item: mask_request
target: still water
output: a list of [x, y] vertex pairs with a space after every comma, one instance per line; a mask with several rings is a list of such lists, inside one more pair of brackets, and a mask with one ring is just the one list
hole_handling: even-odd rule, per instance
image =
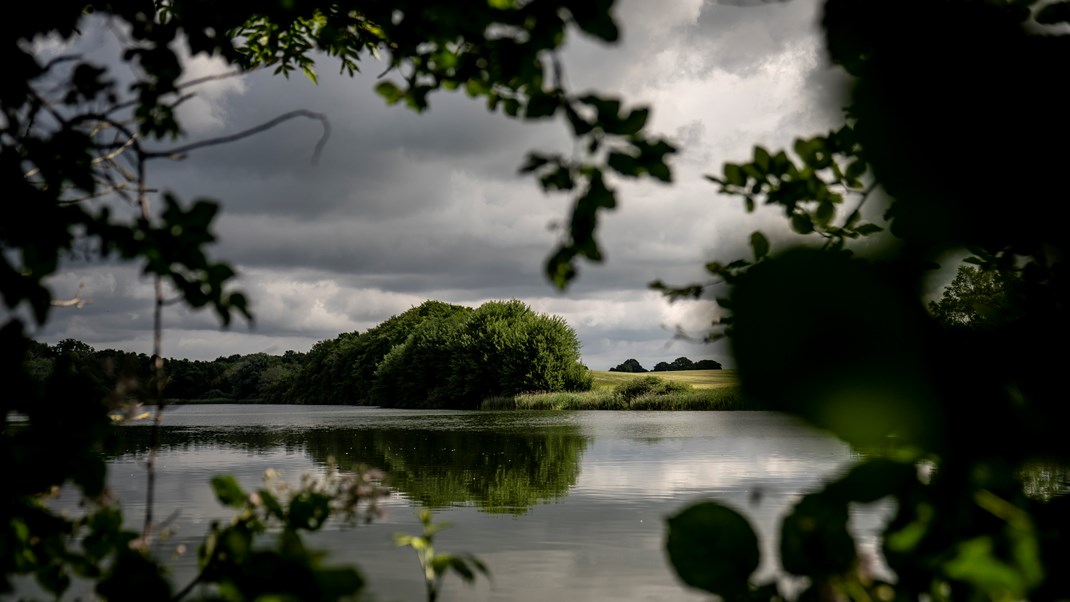
[[[559, 601], [612, 600], [702, 600], [708, 598], [679, 584], [664, 556], [665, 518], [693, 502], [712, 498], [730, 504], [750, 518], [762, 537], [764, 575], [776, 571], [767, 554], [774, 549], [778, 519], [800, 495], [816, 488], [824, 478], [841, 471], [857, 458], [846, 444], [781, 415], [763, 412], [484, 412], [394, 410], [330, 406], [274, 406], [216, 405], [173, 407], [166, 412], [159, 456], [155, 515], [162, 518], [174, 513], [175, 536], [160, 545], [160, 557], [170, 558], [180, 587], [194, 572], [196, 546], [212, 520], [226, 520], [230, 513], [216, 502], [207, 482], [216, 474], [232, 474], [247, 488], [258, 487], [269, 467], [295, 483], [304, 472], [323, 473], [330, 462], [344, 470], [360, 462], [386, 471], [393, 494], [385, 501], [385, 517], [357, 528], [333, 523], [309, 540], [313, 546], [330, 551], [333, 561], [359, 565], [373, 599], [383, 602], [423, 600], [421, 574], [413, 551], [393, 547], [392, 533], [419, 533], [415, 507], [434, 508], [435, 519], [456, 525], [437, 536], [439, 551], [474, 553], [488, 565], [494, 579], [470, 586], [451, 576], [445, 583], [441, 600]], [[149, 426], [127, 426], [111, 457], [110, 481], [133, 529], [142, 518]], [[862, 545], [873, 548], [880, 509], [862, 509], [852, 520]], [[172, 554], [182, 544], [189, 550], [184, 557]]]

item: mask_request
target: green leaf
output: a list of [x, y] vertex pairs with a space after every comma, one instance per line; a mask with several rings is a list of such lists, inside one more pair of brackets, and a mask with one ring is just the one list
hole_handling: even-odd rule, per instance
[[634, 157], [617, 151], [613, 151], [609, 153], [607, 161], [608, 166], [615, 171], [623, 175], [631, 177], [637, 177], [642, 171], [638, 160]]
[[860, 177], [866, 172], [867, 168], [866, 164], [863, 160], [859, 158], [850, 163], [846, 169], [845, 176], [848, 180], [855, 180]]
[[313, 493], [305, 493], [291, 500], [289, 508], [289, 525], [295, 529], [304, 529], [312, 531], [319, 529], [327, 519], [330, 513], [329, 498], [323, 494]]
[[399, 88], [396, 84], [390, 81], [383, 81], [375, 86], [375, 92], [384, 98], [387, 103], [392, 105], [397, 103], [405, 97], [405, 92]]
[[796, 575], [820, 578], [843, 574], [853, 567], [856, 559], [856, 546], [853, 538], [847, 530], [848, 514], [846, 503], [835, 496], [821, 492], [805, 496], [782, 522], [780, 544], [781, 564], [785, 570]]
[[831, 202], [826, 200], [819, 203], [814, 215], [818, 223], [825, 225], [831, 221], [835, 215], [835, 205]]
[[944, 563], [943, 567], [949, 577], [971, 583], [980, 589], [992, 593], [991, 599], [1003, 598], [1009, 593], [1013, 599], [1019, 599], [1025, 596], [1028, 590], [1026, 579], [1017, 568], [1003, 561], [997, 557], [994, 540], [990, 537], [982, 536], [959, 543], [953, 558]]
[[344, 567], [340, 568], [318, 569], [315, 573], [315, 579], [320, 588], [322, 597], [326, 599], [338, 599], [357, 594], [363, 587], [365, 582], [361, 574], [355, 568]]
[[565, 115], [573, 129], [574, 134], [577, 136], [583, 136], [591, 132], [594, 126], [582, 117], [579, 114], [570, 104], [565, 104]]
[[837, 482], [829, 486], [830, 490], [843, 499], [860, 503], [872, 503], [898, 492], [908, 485], [917, 483], [917, 470], [912, 462], [900, 462], [885, 458], [874, 458], [865, 461], [851, 468], [849, 472]]
[[759, 231], [756, 231], [751, 234], [750, 241], [755, 257], [755, 261], [759, 261], [763, 258], [768, 255], [770, 249], [770, 245], [767, 238]]
[[649, 109], [641, 108], [630, 112], [626, 118], [622, 120], [620, 124], [615, 129], [615, 133], [622, 135], [634, 135], [644, 128], [649, 116]]
[[763, 146], [754, 146], [754, 163], [760, 168], [763, 173], [768, 173], [771, 163], [771, 157], [768, 151]]
[[552, 116], [556, 111], [560, 105], [560, 97], [555, 94], [548, 94], [539, 92], [531, 95], [525, 107], [525, 119], [538, 119]]
[[523, 166], [519, 169], [519, 173], [530, 173], [538, 170], [551, 162], [551, 158], [537, 153], [529, 153]]
[[219, 475], [211, 478], [211, 486], [219, 502], [223, 505], [238, 508], [243, 507], [248, 497], [235, 478], [230, 475]]
[[802, 213], [794, 213], [791, 217], [791, 228], [800, 234], [811, 234], [814, 230], [813, 223], [809, 215]]
[[739, 165], [731, 163], [725, 163], [723, 168], [724, 178], [726, 183], [736, 186], [745, 186], [747, 179]]
[[281, 520], [285, 518], [285, 513], [282, 506], [274, 494], [269, 489], [258, 489], [258, 495], [265, 507], [271, 514], [273, 516]]
[[746, 594], [749, 586], [749, 577], [758, 568], [760, 557], [757, 536], [747, 521], [734, 510], [715, 502], [705, 502], [690, 506], [678, 514], [667, 519], [669, 530], [666, 547], [670, 560], [676, 573], [688, 585], [729, 599]]

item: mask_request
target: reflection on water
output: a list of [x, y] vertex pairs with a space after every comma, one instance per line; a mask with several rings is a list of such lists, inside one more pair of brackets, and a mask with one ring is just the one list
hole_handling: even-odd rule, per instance
[[[677, 583], [662, 551], [665, 517], [698, 500], [714, 498], [740, 509], [759, 529], [766, 558], [775, 550], [775, 531], [780, 517], [801, 494], [817, 487], [823, 478], [844, 468], [854, 457], [847, 445], [779, 415], [761, 412], [426, 412], [343, 407], [187, 406], [167, 412], [158, 464], [157, 516], [179, 509], [178, 532], [164, 547], [182, 544], [194, 550], [209, 521], [229, 517], [214, 500], [206, 483], [214, 474], [232, 473], [247, 487], [256, 486], [266, 468], [275, 468], [291, 479], [308, 470], [323, 471], [329, 459], [342, 467], [363, 462], [386, 470], [397, 493], [388, 503], [385, 519], [353, 530], [334, 525], [313, 539], [313, 545], [330, 551], [336, 561], [357, 563], [368, 579], [373, 596], [381, 602], [422, 600], [422, 581], [412, 551], [393, 548], [391, 534], [418, 531], [413, 505], [428, 505], [457, 527], [439, 534], [440, 550], [473, 552], [488, 563], [495, 580], [472, 587], [448, 579], [441, 600], [705, 600]], [[130, 525], [137, 525], [144, 492], [143, 460], [148, 446], [148, 428], [131, 425], [111, 449], [111, 484], [124, 503]], [[879, 511], [862, 509], [853, 519], [863, 545], [874, 547]], [[179, 582], [195, 572], [195, 559], [186, 556], [173, 564]], [[761, 572], [776, 570], [767, 559]]]
[[[462, 430], [443, 428], [406, 428], [386, 423], [374, 427], [345, 425], [340, 427], [276, 428], [231, 426], [168, 426], [161, 429], [161, 451], [164, 456], [225, 448], [258, 454], [280, 451], [307, 455], [317, 467], [325, 468], [329, 464], [345, 471], [362, 465], [383, 469], [388, 476], [387, 484], [409, 499], [433, 508], [474, 505], [485, 511], [521, 514], [535, 504], [563, 497], [578, 480], [581, 456], [588, 442], [577, 425], [550, 425], [535, 429], [486, 428]], [[138, 458], [149, 450], [150, 427], [129, 427], [110, 451], [117, 459]]]

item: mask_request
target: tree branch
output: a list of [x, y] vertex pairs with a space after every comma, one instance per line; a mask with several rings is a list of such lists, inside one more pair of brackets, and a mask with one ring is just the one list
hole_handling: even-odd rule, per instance
[[312, 164], [316, 164], [320, 157], [323, 147], [331, 136], [331, 123], [324, 114], [302, 109], [280, 114], [275, 119], [244, 130], [238, 133], [184, 145], [168, 151], [143, 151], [139, 153], [141, 157], [148, 159], [163, 157], [174, 159], [182, 159], [187, 152], [237, 141], [251, 136], [255, 136], [280, 124], [301, 117], [318, 121], [323, 125], [323, 134], [316, 144], [316, 148], [312, 153]]
[[317, 162], [322, 150], [330, 136], [330, 122], [324, 114], [301, 109], [286, 113], [264, 123], [235, 134], [214, 138], [182, 146], [165, 151], [156, 151], [144, 150], [138, 154], [144, 159], [150, 159], [164, 157], [178, 160], [183, 158], [186, 153], [195, 150], [234, 142], [263, 132], [273, 128], [284, 122], [301, 117], [307, 118], [319, 121], [323, 127], [323, 134], [315, 146], [312, 159], [313, 165]]
[[49, 304], [53, 307], [73, 307], [77, 309], [80, 309], [93, 302], [90, 300], [81, 298], [81, 294], [85, 287], [85, 283], [81, 282], [75, 294], [72, 298], [64, 300], [51, 300]]

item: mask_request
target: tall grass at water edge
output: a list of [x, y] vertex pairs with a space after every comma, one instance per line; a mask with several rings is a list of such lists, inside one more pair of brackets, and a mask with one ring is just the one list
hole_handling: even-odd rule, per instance
[[[715, 375], [689, 374], [683, 372], [650, 374], [606, 373], [595, 372], [595, 389], [584, 392], [539, 392], [490, 398], [483, 401], [481, 409], [488, 410], [518, 409], [527, 410], [753, 410], [760, 409], [744, 401], [735, 380], [734, 374]], [[603, 378], [602, 374], [611, 374], [610, 378]], [[685, 378], [672, 378], [682, 374]], [[698, 372], [720, 372], [716, 371], [693, 371]]]

